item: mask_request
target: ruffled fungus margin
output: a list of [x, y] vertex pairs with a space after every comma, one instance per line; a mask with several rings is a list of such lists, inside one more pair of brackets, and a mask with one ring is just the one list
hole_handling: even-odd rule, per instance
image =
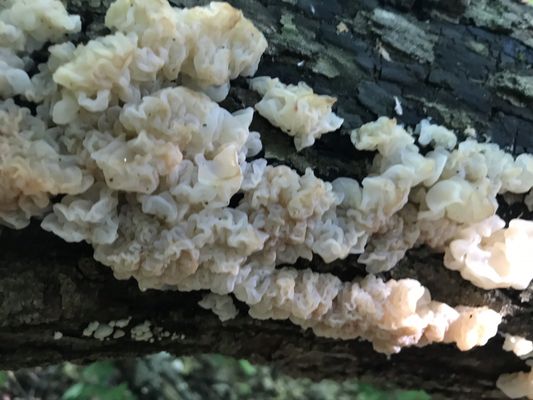
[[[356, 149], [377, 152], [369, 176], [360, 181], [342, 177], [326, 183], [309, 169], [302, 175], [286, 166], [271, 166], [256, 156], [261, 150], [260, 134], [249, 130], [253, 115], [251, 107], [231, 114], [216, 103], [227, 95], [231, 78], [254, 75], [267, 44], [265, 38], [241, 12], [223, 2], [187, 9], [172, 8], [165, 0], [116, 0], [107, 11], [105, 24], [113, 33], [76, 45], [67, 38], [81, 29], [80, 17], [68, 14], [60, 0], [19, 1], [7, 0], [0, 11], [0, 224], [23, 229], [32, 217], [43, 218], [42, 227], [69, 241], [86, 241], [94, 247], [96, 259], [111, 268], [118, 279], [134, 277], [142, 288], [210, 291], [201, 304], [226, 319], [236, 315], [228, 294], [248, 305], [252, 318], [287, 319], [322, 336], [344, 339], [361, 338], [371, 341], [376, 350], [390, 355], [407, 346], [454, 342], [462, 351], [484, 344], [496, 334], [502, 315], [485, 307], [453, 307], [432, 300], [428, 290], [412, 279], [384, 281], [372, 274], [391, 269], [410, 248], [424, 244], [445, 254], [444, 264], [484, 290], [502, 287], [524, 289], [533, 278], [533, 268], [520, 250], [533, 245], [533, 221], [512, 220], [508, 228], [496, 215], [498, 193], [526, 193], [533, 187], [533, 156], [525, 153], [515, 158], [495, 145], [469, 139], [458, 144], [454, 132], [425, 120], [411, 132], [385, 116], [352, 131], [351, 138]], [[331, 111], [335, 98], [315, 95], [307, 85], [290, 86], [264, 76], [251, 81], [251, 86], [266, 96], [255, 108], [294, 139], [297, 149], [312, 145], [321, 134], [338, 129], [344, 121]], [[345, 258], [356, 253], [370, 274], [360, 281], [344, 282], [333, 275], [290, 267], [300, 258], [321, 257], [326, 263]], [[49, 58], [32, 76], [27, 65], [31, 52], [49, 42]], [[34, 104], [32, 111], [16, 104], [11, 98], [17, 95]], [[243, 197], [236, 206], [229, 206], [236, 193]], [[502, 378], [498, 385], [503, 388], [514, 378]], [[430, 146], [423, 155], [419, 147]], [[52, 204], [54, 196], [64, 196]]]

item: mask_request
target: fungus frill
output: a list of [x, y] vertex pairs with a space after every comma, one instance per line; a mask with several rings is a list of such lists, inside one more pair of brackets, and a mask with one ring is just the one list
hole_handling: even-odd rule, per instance
[[445, 254], [444, 263], [448, 268], [459, 271], [463, 277], [478, 286], [485, 289], [506, 288], [510, 287], [520, 290], [526, 289], [533, 279], [533, 263], [530, 256], [530, 250], [533, 245], [533, 221], [515, 219], [510, 221], [509, 227], [504, 229], [505, 222], [497, 216], [493, 216], [477, 224], [461, 230], [457, 236], [450, 244]]
[[533, 368], [528, 372], [521, 372], [501, 375], [497, 381], [497, 387], [511, 399], [517, 399], [525, 397], [529, 399], [533, 399]]
[[226, 96], [230, 80], [242, 75], [248, 76], [253, 74], [266, 47], [266, 41], [261, 33], [237, 10], [225, 3], [214, 2], [207, 6], [183, 10], [171, 7], [166, 0], [116, 0], [106, 14], [106, 25], [117, 32], [90, 41], [85, 45], [78, 46], [71, 61], [59, 67], [53, 76], [54, 81], [62, 87], [62, 101], [57, 103], [53, 121], [60, 124], [71, 123], [80, 107], [92, 112], [102, 111], [119, 100], [125, 102], [135, 102], [155, 88], [167, 86], [180, 76], [195, 88], [200, 88], [216, 95], [217, 100], [221, 100]]
[[[464, 278], [485, 289], [504, 287], [525, 288], [533, 278], [533, 269], [523, 251], [531, 244], [531, 222], [518, 219], [511, 221], [510, 228], [492, 236], [481, 243], [483, 250], [475, 251], [483, 236], [490, 236], [491, 232], [475, 235], [476, 229], [486, 229], [495, 224], [494, 230], [501, 230], [503, 221], [496, 216], [498, 192], [524, 193], [533, 187], [532, 155], [523, 154], [514, 159], [495, 145], [466, 140], [455, 149], [456, 137], [452, 132], [441, 126], [434, 127], [423, 120], [417, 130], [421, 132], [419, 139], [434, 148], [422, 156], [414, 142], [414, 137], [392, 119], [381, 117], [375, 122], [366, 124], [351, 133], [351, 139], [358, 150], [377, 150], [378, 154], [374, 159], [370, 176], [363, 179], [355, 202], [352, 206], [352, 214], [356, 211], [360, 224], [366, 225], [372, 235], [367, 248], [358, 261], [366, 264], [369, 272], [379, 272], [392, 268], [408, 249], [415, 245], [426, 244], [440, 251], [446, 250], [445, 266], [461, 271]], [[353, 190], [344, 184], [343, 190]]]
[[[172, 8], [165, 0], [116, 0], [106, 14], [106, 26], [113, 32], [78, 45], [66, 41], [49, 47], [50, 57], [31, 78], [21, 59], [42, 39], [60, 41], [63, 34], [78, 31], [78, 17], [69, 15], [59, 1], [39, 0], [26, 7], [27, 19], [6, 22], [1, 16], [20, 11], [12, 0], [0, 14], [0, 71], [7, 71], [0, 80], [0, 95], [3, 99], [18, 94], [35, 104], [35, 116], [9, 99], [1, 101], [0, 111], [0, 223], [20, 229], [34, 216], [44, 217], [42, 227], [69, 241], [86, 241], [94, 247], [94, 258], [111, 268], [118, 279], [135, 278], [142, 289], [209, 290], [202, 305], [219, 313], [223, 319], [236, 315], [229, 300], [234, 298], [248, 306], [253, 318], [286, 319], [319, 335], [343, 339], [362, 338], [371, 341], [377, 351], [391, 354], [406, 346], [420, 346], [435, 342], [454, 343], [463, 351], [484, 343], [496, 334], [501, 314], [485, 307], [453, 307], [432, 300], [429, 291], [414, 279], [384, 280], [373, 275], [347, 283], [334, 275], [290, 267], [300, 260], [318, 256], [327, 263], [358, 253], [371, 274], [392, 268], [412, 246], [427, 244], [438, 250], [455, 249], [471, 225], [492, 217], [497, 209], [496, 194], [508, 191], [524, 193], [533, 187], [533, 157], [525, 154], [516, 159], [493, 145], [467, 141], [456, 146], [456, 136], [445, 128], [421, 122], [418, 141], [430, 151], [421, 155], [413, 134], [386, 116], [353, 131], [351, 138], [357, 150], [377, 151], [369, 176], [360, 181], [341, 177], [329, 183], [317, 177], [309, 167], [303, 175], [285, 165], [270, 166], [264, 158], [250, 159], [261, 151], [260, 135], [250, 130], [254, 110], [250, 108], [231, 113], [214, 102], [226, 96], [231, 78], [254, 75], [267, 43], [261, 33], [237, 10], [223, 2], [189, 9]], [[274, 79], [263, 77], [252, 80], [252, 86], [266, 96], [255, 108], [267, 116], [282, 112], [271, 121], [295, 137], [297, 149], [311, 145], [321, 134], [335, 130], [344, 122], [331, 111], [334, 98], [315, 95], [307, 85], [286, 86]], [[459, 264], [470, 266], [469, 254], [491, 253], [484, 261], [493, 271], [504, 258], [514, 272], [517, 259], [509, 253], [530, 238], [528, 224], [513, 221], [509, 229], [479, 241], [477, 235], [462, 254], [452, 251]], [[26, 22], [48, 10], [58, 17], [48, 28], [27, 26]], [[501, 281], [514, 287], [525, 266], [521, 264], [511, 280]], [[50, 197], [64, 196], [51, 206]], [[295, 117], [290, 111], [295, 104], [299, 107]]]
[[212, 293], [208, 293], [210, 294], [205, 295], [202, 299], [198, 304], [203, 308], [208, 310], [212, 310], [219, 318], [223, 322], [234, 318], [238, 315], [238, 311], [233, 302], [233, 299], [228, 295], [219, 295]]
[[39, 48], [46, 42], [57, 42], [65, 38], [67, 34], [79, 32], [81, 28], [81, 21], [79, 16], [68, 14], [62, 3], [58, 0], [25, 1], [11, 0], [5, 0], [0, 7], [0, 96], [5, 98], [16, 95], [26, 95], [33, 90], [33, 85], [25, 68], [28, 63], [26, 57], [34, 50]]
[[78, 194], [84, 192], [92, 183], [94, 178], [81, 168], [79, 160], [76, 156], [63, 152], [56, 140], [60, 132], [53, 128], [49, 128], [42, 120], [31, 115], [30, 110], [17, 106], [12, 100], [0, 101], [0, 223], [19, 229], [29, 224], [30, 217], [43, 215], [48, 209], [50, 196], [61, 194]]
[[315, 94], [309, 86], [302, 81], [297, 85], [285, 85], [276, 78], [262, 76], [250, 80], [250, 87], [264, 97], [255, 106], [256, 110], [273, 124], [289, 135], [294, 137], [294, 143], [297, 151], [313, 145], [316, 139], [320, 138], [325, 133], [335, 131], [341, 126], [344, 120], [336, 115], [330, 110], [337, 99], [329, 96]]
[[511, 351], [520, 357], [527, 357], [533, 354], [533, 341], [527, 339], [523, 337], [506, 334], [505, 336], [505, 340], [503, 345], [503, 349], [507, 351]]

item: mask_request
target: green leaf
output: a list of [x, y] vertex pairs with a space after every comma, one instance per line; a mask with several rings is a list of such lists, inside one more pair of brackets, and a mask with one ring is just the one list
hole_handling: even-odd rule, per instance
[[398, 392], [396, 396], [396, 400], [431, 400], [431, 398], [428, 394], [423, 391], [417, 391], [411, 390], [413, 391], [406, 391]]
[[114, 387], [110, 387], [99, 385], [94, 385], [81, 383], [77, 383], [70, 387], [62, 396], [62, 400], [136, 400], [136, 397], [131, 392], [125, 383]]
[[73, 385], [70, 388], [65, 391], [62, 397], [62, 400], [78, 400], [84, 391], [85, 384], [83, 383], [77, 383]]
[[65, 375], [73, 380], [79, 381], [78, 380], [80, 379], [79, 375], [82, 368], [80, 366], [73, 364], [69, 362], [65, 362], [63, 365], [62, 369]]
[[119, 373], [115, 366], [111, 362], [107, 361], [98, 361], [100, 362], [95, 362], [84, 368], [81, 373], [81, 380], [84, 382], [96, 385], [99, 384], [106, 384], [114, 377]]
[[107, 388], [101, 395], [98, 399], [105, 400], [135, 400], [136, 398], [131, 392], [128, 387], [126, 383], [124, 383], [112, 388]]
[[6, 386], [8, 381], [8, 376], [7, 372], [3, 371], [0, 371], [0, 388], [2, 388]]
[[256, 367], [255, 367], [246, 360], [242, 359], [240, 360], [239, 361], [239, 365], [241, 369], [246, 376], [251, 376], [255, 375], [257, 371]]
[[216, 354], [211, 354], [207, 360], [212, 366], [216, 368], [220, 368], [226, 366], [228, 363], [228, 358], [223, 356], [224, 355]]

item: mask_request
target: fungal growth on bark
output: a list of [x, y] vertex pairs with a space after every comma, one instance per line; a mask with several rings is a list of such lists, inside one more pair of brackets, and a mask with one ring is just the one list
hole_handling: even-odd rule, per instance
[[336, 99], [329, 96], [315, 94], [312, 89], [305, 82], [301, 82], [297, 85], [285, 85], [277, 79], [264, 76], [250, 80], [250, 87], [264, 97], [255, 106], [256, 110], [273, 124], [289, 135], [294, 137], [295, 146], [298, 151], [306, 147], [312, 146], [316, 139], [320, 138], [323, 134], [337, 130], [343, 124], [343, 119], [334, 114], [331, 109]]
[[[263, 34], [239, 11], [224, 2], [186, 9], [171, 7], [166, 0], [115, 0], [104, 18], [110, 33], [76, 45], [68, 36], [81, 30], [80, 17], [69, 15], [60, 0], [12, 1], [3, 2], [0, 14], [0, 202], [0, 223], [11, 228], [25, 228], [33, 217], [41, 220], [41, 227], [70, 242], [87, 241], [94, 249], [94, 259], [111, 268], [117, 279], [135, 278], [141, 289], [207, 291], [200, 305], [227, 320], [237, 315], [234, 299], [246, 306], [251, 318], [287, 320], [322, 337], [370, 340], [375, 350], [389, 355], [409, 346], [424, 346], [435, 342], [454, 343], [464, 351], [483, 345], [496, 334], [503, 315], [487, 307], [452, 306], [432, 300], [429, 290], [415, 279], [384, 279], [376, 274], [393, 269], [409, 249], [424, 245], [444, 255], [444, 264], [481, 289], [508, 288], [524, 290], [533, 278], [533, 265], [526, 255], [533, 242], [533, 222], [514, 218], [507, 226], [496, 214], [498, 193], [527, 193], [533, 186], [533, 156], [525, 153], [515, 158], [493, 143], [480, 143], [472, 139], [459, 142], [455, 132], [426, 120], [411, 129], [386, 116], [351, 130], [351, 141], [357, 150], [375, 152], [369, 175], [360, 181], [342, 176], [330, 182], [317, 177], [310, 167], [302, 174], [286, 165], [270, 165], [261, 155], [261, 133], [249, 130], [255, 113], [251, 107], [231, 113], [216, 102], [226, 98], [232, 78], [253, 76], [267, 44]], [[285, 85], [276, 78], [261, 77], [250, 80], [250, 86], [264, 97], [255, 108], [272, 123], [294, 138], [297, 150], [310, 146], [324, 133], [336, 131], [344, 122], [332, 110], [335, 98], [315, 94], [307, 84]], [[295, 267], [297, 260], [319, 257], [327, 264], [356, 253], [369, 274], [361, 280], [345, 281], [333, 274]], [[512, 397], [518, 392], [531, 397], [531, 374], [501, 377], [497, 385]], [[31, 52], [49, 42], [48, 59], [30, 72], [28, 62]]]

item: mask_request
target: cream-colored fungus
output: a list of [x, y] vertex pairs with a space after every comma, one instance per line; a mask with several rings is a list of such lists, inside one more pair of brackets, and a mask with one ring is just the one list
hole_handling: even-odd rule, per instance
[[316, 139], [320, 138], [322, 134], [337, 130], [344, 121], [332, 112], [332, 106], [336, 102], [336, 98], [328, 96], [315, 94], [311, 88], [305, 83], [301, 82], [297, 85], [286, 85], [277, 78], [262, 76], [250, 80], [250, 87], [264, 97], [255, 106], [256, 110], [273, 124], [289, 135], [294, 137], [294, 141], [297, 151], [313, 145]]
[[526, 397], [528, 399], [533, 399], [533, 368], [528, 372], [521, 372], [501, 375], [498, 379], [496, 385], [505, 395], [512, 399], [517, 399]]
[[533, 355], [533, 341], [527, 339], [523, 337], [506, 334], [505, 336], [505, 340], [503, 345], [503, 349], [507, 351], [511, 351], [520, 357], [528, 357], [529, 355]]
[[533, 221], [529, 221], [517, 219], [511, 221], [508, 228], [504, 228], [506, 223], [496, 215], [478, 223], [470, 226], [460, 231], [448, 247], [445, 254], [444, 263], [448, 268], [459, 271], [463, 277], [476, 285], [485, 289], [503, 288], [510, 287], [521, 290], [526, 289], [533, 278], [533, 263], [531, 259], [531, 249], [533, 245]]
[[[377, 151], [371, 170], [361, 182], [343, 176], [330, 183], [316, 177], [310, 168], [302, 175], [286, 166], [269, 166], [265, 159], [249, 159], [261, 151], [260, 134], [249, 130], [254, 111], [250, 108], [231, 113], [214, 102], [226, 96], [231, 78], [253, 75], [267, 44], [262, 34], [239, 11], [222, 2], [189, 9], [172, 8], [165, 0], [116, 0], [104, 19], [113, 33], [76, 46], [63, 35], [80, 31], [79, 17], [69, 15], [59, 1], [7, 2], [0, 14], [0, 130], [0, 224], [22, 229], [33, 216], [43, 217], [42, 226], [69, 241], [86, 241], [94, 247], [96, 259], [111, 268], [118, 279], [134, 277], [142, 288], [210, 291], [202, 303], [225, 319], [235, 315], [228, 294], [247, 305], [252, 318], [287, 319], [322, 336], [345, 339], [362, 338], [371, 342], [376, 350], [390, 355], [407, 346], [421, 346], [436, 342], [455, 343], [462, 351], [485, 343], [496, 334], [501, 314], [484, 307], [454, 307], [431, 300], [430, 292], [414, 279], [385, 280], [370, 274], [364, 279], [345, 283], [334, 275], [290, 267], [300, 258], [320, 257], [327, 263], [356, 253], [371, 274], [391, 269], [412, 247], [424, 244], [447, 254], [445, 264], [481, 287], [525, 287], [532, 271], [517, 250], [530, 242], [530, 222], [515, 219], [506, 230], [495, 216], [498, 192], [526, 193], [533, 185], [533, 156], [524, 153], [515, 159], [496, 146], [468, 140], [458, 144], [453, 132], [424, 120], [414, 134], [385, 116], [353, 131], [350, 137], [358, 150]], [[315, 95], [307, 85], [287, 86], [274, 79], [263, 77], [252, 80], [251, 87], [265, 95], [257, 110], [294, 137], [298, 149], [311, 145], [321, 134], [338, 129], [343, 120], [332, 113], [333, 98]], [[25, 61], [30, 51], [50, 40], [49, 59], [30, 77]], [[34, 116], [9, 98], [17, 94], [36, 104]], [[430, 151], [421, 155], [416, 140]], [[51, 196], [64, 195], [51, 206]]]
[[0, 102], [0, 223], [4, 224], [13, 228], [23, 228], [29, 223], [30, 217], [43, 215], [48, 209], [50, 196], [60, 194], [80, 194], [90, 187], [94, 178], [81, 167], [78, 157], [73, 154], [67, 154], [57, 142], [57, 138], [62, 132], [56, 128], [50, 127], [42, 120], [32, 116], [29, 110], [18, 106], [9, 98]]
[[218, 316], [221, 321], [226, 321], [234, 318], [238, 315], [238, 311], [230, 295], [220, 295], [212, 293], [207, 293], [198, 304], [203, 308], [211, 311]]

